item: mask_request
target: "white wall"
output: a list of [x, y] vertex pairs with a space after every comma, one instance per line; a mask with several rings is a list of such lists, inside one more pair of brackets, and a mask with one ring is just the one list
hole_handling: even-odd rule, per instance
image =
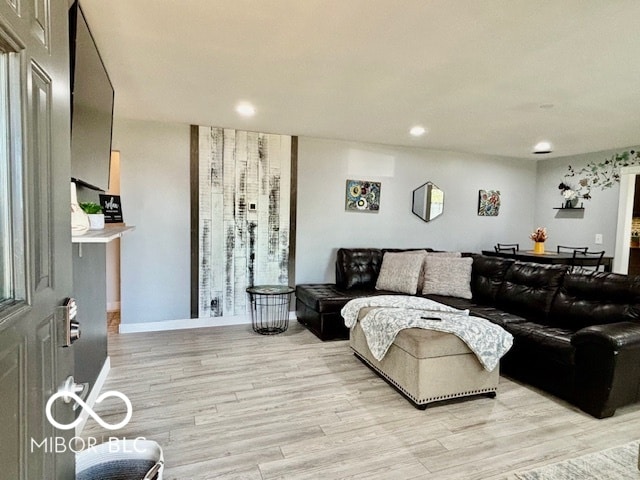
[[134, 225], [137, 229], [121, 238], [121, 323], [126, 324], [190, 318], [190, 184], [190, 131], [188, 125], [136, 121], [115, 118], [112, 149], [121, 151], [121, 196], [124, 221], [129, 225]]
[[[519, 242], [525, 246], [531, 243], [528, 237], [534, 222], [536, 175], [535, 161], [418, 149], [403, 148], [301, 137], [299, 141], [298, 170], [296, 283], [330, 282], [334, 280], [335, 251], [341, 247], [428, 247], [447, 250], [479, 251], [492, 248], [496, 242]], [[379, 213], [345, 212], [345, 184], [348, 179], [381, 181], [381, 205]], [[430, 180], [445, 192], [444, 215], [426, 224], [411, 212], [412, 190]], [[481, 217], [477, 216], [478, 194], [479, 189], [495, 189], [501, 192], [502, 205], [498, 217]]]
[[[591, 162], [603, 162], [608, 159], [615, 153], [621, 153], [626, 150], [637, 150], [637, 148], [629, 147], [574, 156], [539, 161], [537, 167], [537, 184], [535, 200], [537, 205], [535, 220], [536, 225], [546, 226], [549, 234], [547, 249], [555, 250], [556, 245], [581, 246], [588, 246], [590, 250], [605, 250], [606, 255], [614, 255], [619, 193], [619, 183], [608, 189], [591, 188], [592, 200], [582, 200], [585, 210], [580, 213], [553, 209], [562, 205], [563, 199], [557, 186], [564, 180], [570, 164], [574, 170], [579, 170]], [[603, 245], [595, 245], [595, 237], [598, 233], [603, 235]], [[570, 178], [569, 182], [575, 186], [579, 179]]]
[[[604, 191], [592, 190], [593, 199], [585, 203], [584, 218], [560, 218], [552, 207], [561, 205], [562, 199], [557, 188], [569, 164], [579, 168], [589, 162], [608, 158], [613, 151], [542, 161], [523, 160], [420, 149], [403, 148], [301, 137], [299, 141], [298, 170], [296, 283], [329, 282], [334, 280], [335, 251], [341, 247], [430, 247], [438, 249], [472, 251], [491, 249], [496, 242], [520, 242], [523, 249], [531, 245], [528, 235], [536, 225], [546, 226], [550, 232], [549, 249], [558, 244], [583, 244], [595, 249], [594, 233], [603, 233], [606, 252], [613, 254], [619, 186]], [[122, 238], [122, 325], [190, 318], [189, 125], [115, 119], [113, 148], [122, 152], [121, 191], [125, 223], [137, 226], [136, 230]], [[345, 185], [347, 179], [373, 180], [382, 182], [380, 213], [345, 212]], [[445, 191], [444, 215], [427, 224], [411, 213], [412, 190], [430, 180]], [[501, 191], [502, 207], [498, 217], [477, 217], [478, 189], [496, 189]]]

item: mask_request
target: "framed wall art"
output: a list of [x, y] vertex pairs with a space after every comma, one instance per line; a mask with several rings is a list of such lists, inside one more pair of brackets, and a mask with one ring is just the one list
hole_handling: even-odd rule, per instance
[[499, 190], [479, 190], [478, 211], [478, 216], [498, 216], [501, 202]]
[[363, 212], [378, 213], [380, 206], [380, 200], [381, 182], [377, 182], [362, 180], [346, 180], [346, 200], [345, 209], [348, 211], [356, 211]]

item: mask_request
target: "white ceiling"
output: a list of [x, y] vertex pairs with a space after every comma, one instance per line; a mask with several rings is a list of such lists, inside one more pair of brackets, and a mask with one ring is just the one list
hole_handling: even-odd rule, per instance
[[[80, 0], [116, 91], [116, 115], [129, 118], [208, 125], [269, 132], [531, 158], [532, 145], [545, 138], [554, 144], [554, 157], [640, 144], [640, 0], [105, 0]], [[237, 101], [252, 101], [258, 113], [251, 119], [240, 118], [234, 110]], [[407, 133], [412, 124], [423, 124], [430, 132], [417, 140]]]

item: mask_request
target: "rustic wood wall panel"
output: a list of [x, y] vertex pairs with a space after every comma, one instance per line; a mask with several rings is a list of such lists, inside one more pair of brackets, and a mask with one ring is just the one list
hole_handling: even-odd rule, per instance
[[289, 272], [290, 202], [291, 172], [291, 137], [276, 135], [200, 126], [198, 130], [198, 233], [199, 237], [198, 286], [198, 317], [241, 315], [247, 313], [246, 287], [256, 284], [287, 284]]

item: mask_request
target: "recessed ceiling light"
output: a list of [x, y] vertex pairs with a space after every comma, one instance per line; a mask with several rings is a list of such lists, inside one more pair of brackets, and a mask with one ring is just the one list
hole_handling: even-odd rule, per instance
[[411, 127], [409, 134], [410, 133], [413, 137], [418, 137], [423, 135], [427, 132], [426, 131], [425, 127], [418, 125]]
[[251, 104], [247, 102], [242, 102], [237, 105], [235, 109], [238, 114], [245, 117], [249, 117], [254, 116], [256, 112], [255, 107]]
[[536, 154], [547, 154], [552, 152], [553, 148], [550, 142], [546, 141], [539, 141], [533, 148], [533, 153]]

